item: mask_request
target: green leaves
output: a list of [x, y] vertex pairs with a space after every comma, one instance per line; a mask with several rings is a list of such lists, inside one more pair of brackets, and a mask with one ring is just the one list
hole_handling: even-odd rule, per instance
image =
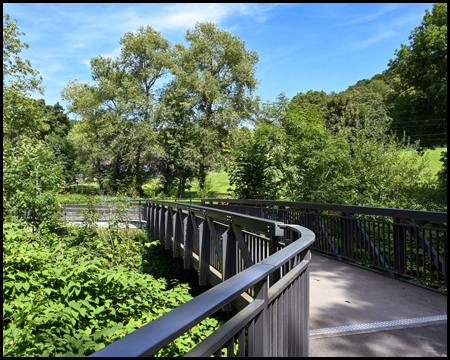
[[6, 155], [4, 149], [4, 160], [6, 156], [8, 161], [4, 161], [3, 181], [4, 201], [11, 214], [30, 222], [37, 228], [43, 221], [51, 227], [58, 226], [54, 224], [58, 216], [59, 204], [56, 200], [56, 195], [62, 180], [61, 166], [56, 163], [53, 153], [43, 142], [33, 141], [22, 141], [14, 150], [8, 149]]
[[[84, 244], [75, 244], [62, 236], [57, 242], [43, 241], [44, 234], [29, 234], [20, 224], [4, 223], [3, 266], [4, 270], [3, 289], [3, 340], [5, 356], [84, 356], [90, 354], [191, 299], [188, 286], [176, 285], [166, 290], [166, 279], [158, 279], [142, 272], [144, 266], [138, 264], [147, 239], [140, 230], [122, 229], [115, 231], [116, 241], [113, 249], [108, 232], [86, 239]], [[178, 355], [183, 347], [170, 346], [163, 351], [170, 356]], [[108, 258], [112, 251], [114, 261], [120, 261], [119, 267]], [[156, 248], [157, 242], [151, 242], [145, 249]], [[97, 249], [97, 242], [103, 243], [102, 252]], [[193, 346], [200, 341], [198, 336], [196, 342], [188, 342]], [[187, 341], [190, 335], [185, 335], [182, 341]], [[89, 240], [95, 245], [89, 248]]]
[[394, 125], [400, 136], [405, 130], [407, 135], [411, 137], [413, 141], [420, 139], [422, 147], [430, 147], [447, 144], [447, 140], [445, 135], [447, 112], [447, 3], [435, 3], [431, 12], [426, 10], [422, 23], [411, 32], [409, 45], [402, 44], [400, 49], [395, 52], [395, 58], [389, 62], [388, 72], [394, 76], [393, 84], [395, 92], [393, 96], [394, 107], [393, 111], [395, 120]]

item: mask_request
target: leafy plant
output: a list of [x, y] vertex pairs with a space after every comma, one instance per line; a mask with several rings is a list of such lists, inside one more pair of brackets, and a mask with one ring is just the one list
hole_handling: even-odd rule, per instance
[[28, 140], [23, 141], [14, 148], [8, 147], [4, 149], [3, 166], [3, 187], [4, 195], [7, 205], [12, 215], [30, 222], [36, 229], [42, 221], [50, 218], [60, 210], [60, 206], [56, 199], [57, 192], [62, 182], [62, 170], [61, 165], [56, 162], [53, 152], [42, 141], [34, 141]]
[[[53, 233], [40, 231], [32, 234], [21, 223], [3, 223], [3, 356], [81, 356], [88, 355], [142, 326], [192, 298], [187, 284], [172, 280], [169, 288], [166, 278], [143, 273], [149, 266], [142, 249], [150, 249], [152, 245], [141, 230], [118, 227], [119, 223], [126, 222], [123, 204], [118, 204], [118, 211], [107, 229], [94, 228], [93, 224], [99, 218], [92, 200], [85, 211], [85, 225], [80, 228], [69, 228], [68, 236], [60, 237]], [[173, 356], [182, 355], [219, 326], [219, 322], [213, 318], [205, 320], [159, 352], [156, 356]]]

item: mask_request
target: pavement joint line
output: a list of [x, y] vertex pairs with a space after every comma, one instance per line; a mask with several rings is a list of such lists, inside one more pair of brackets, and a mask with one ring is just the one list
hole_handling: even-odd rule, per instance
[[417, 318], [406, 319], [380, 322], [361, 324], [335, 327], [310, 330], [310, 336], [313, 335], [329, 334], [334, 333], [371, 329], [387, 327], [403, 325], [409, 325], [413, 324], [429, 322], [447, 320], [447, 315], [439, 315], [435, 316], [432, 316]]

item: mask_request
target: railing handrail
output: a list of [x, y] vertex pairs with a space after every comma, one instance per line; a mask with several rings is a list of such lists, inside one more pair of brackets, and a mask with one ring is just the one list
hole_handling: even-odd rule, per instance
[[[267, 200], [247, 199], [202, 199], [197, 202], [203, 204], [207, 202], [214, 202], [236, 204], [244, 204], [268, 206], [281, 206], [295, 208], [335, 211], [349, 213], [355, 213], [369, 215], [393, 217], [404, 219], [432, 221], [447, 223], [447, 212], [442, 212], [418, 210], [392, 208], [388, 208], [348, 205], [314, 203], [290, 201]], [[97, 202], [105, 203], [122, 202], [124, 201], [129, 202], [144, 203], [147, 201], [156, 199], [141, 199], [137, 200], [98, 200]], [[70, 201], [66, 202], [61, 202], [61, 205], [79, 205], [86, 204], [86, 201]], [[185, 204], [184, 202], [167, 200], [162, 199], [161, 201], [176, 202], [180, 204]], [[186, 201], [189, 199], [181, 199]]]
[[301, 238], [262, 261], [237, 274], [184, 304], [183, 304], [113, 343], [91, 355], [96, 357], [139, 356], [148, 356], [153, 354], [204, 319], [231, 302], [246, 290], [259, 282], [281, 267], [285, 263], [310, 247], [315, 239], [314, 233], [308, 229], [300, 226], [284, 224], [280, 226], [288, 228], [298, 233]]
[[[318, 239], [311, 249], [333, 256], [340, 260], [372, 268], [387, 275], [415, 281], [417, 284], [436, 291], [445, 292], [447, 288], [447, 212], [438, 212], [398, 209], [362, 207], [358, 206], [305, 203], [267, 200], [205, 199], [202, 204], [215, 208], [259, 215], [262, 217], [273, 218], [305, 226], [316, 232]], [[314, 210], [328, 210], [323, 213]]]
[[236, 204], [244, 204], [268, 206], [280, 206], [294, 208], [334, 211], [348, 213], [355, 213], [369, 215], [392, 217], [396, 218], [417, 220], [432, 221], [447, 223], [447, 212], [441, 212], [417, 210], [406, 209], [388, 208], [374, 207], [347, 205], [313, 203], [289, 201], [267, 200], [243, 199], [202, 199], [200, 203], [204, 204], [214, 202]]
[[[284, 224], [283, 222], [239, 213], [202, 206], [196, 204], [184, 203], [162, 200], [148, 200], [147, 203], [155, 203], [168, 206], [172, 206], [178, 209], [197, 212], [201, 215], [208, 215], [220, 221], [227, 222], [238, 222], [240, 225], [254, 227], [253, 230], [263, 231], [266, 235], [283, 236], [283, 231], [280, 226]], [[264, 225], [259, 225], [264, 222]]]

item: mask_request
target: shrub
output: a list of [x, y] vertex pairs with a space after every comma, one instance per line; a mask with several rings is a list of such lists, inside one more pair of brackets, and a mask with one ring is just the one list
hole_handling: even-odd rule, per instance
[[[21, 224], [3, 223], [3, 356], [79, 356], [88, 355], [142, 326], [192, 298], [187, 284], [177, 284], [168, 290], [165, 278], [157, 278], [141, 272], [144, 262], [141, 254], [144, 243], [148, 249], [151, 245], [140, 230], [120, 229], [111, 243], [109, 230], [99, 231], [100, 235], [78, 244], [74, 241], [80, 229], [70, 229], [68, 237], [59, 237], [51, 233], [29, 233]], [[182, 355], [218, 326], [216, 319], [207, 319], [160, 351], [158, 355], [169, 356]]]

